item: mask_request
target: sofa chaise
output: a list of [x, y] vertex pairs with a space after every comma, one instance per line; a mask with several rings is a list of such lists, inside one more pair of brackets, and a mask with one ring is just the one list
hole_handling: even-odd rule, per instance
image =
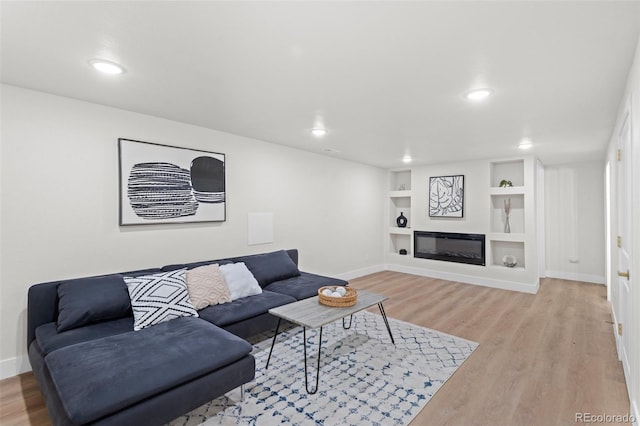
[[[346, 285], [346, 281], [298, 271], [298, 251], [294, 249], [232, 258], [163, 266], [165, 267], [37, 284], [30, 287], [28, 293], [28, 321], [27, 342], [29, 359], [54, 425], [161, 425], [252, 380], [255, 374], [255, 360], [251, 354], [252, 346], [244, 339], [275, 327], [277, 319], [268, 313], [268, 309], [317, 295], [318, 288], [327, 285]], [[244, 263], [261, 287], [260, 293], [200, 309], [196, 315], [167, 320], [134, 332], [135, 320], [125, 279], [190, 270], [213, 263], [220, 265]]]

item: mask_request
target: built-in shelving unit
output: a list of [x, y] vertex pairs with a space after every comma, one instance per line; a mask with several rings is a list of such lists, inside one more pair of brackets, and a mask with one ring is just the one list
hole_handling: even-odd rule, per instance
[[[539, 179], [535, 156], [514, 157], [430, 165], [414, 165], [406, 168], [389, 170], [387, 184], [384, 192], [385, 202], [385, 222], [382, 229], [385, 241], [384, 254], [385, 266], [391, 270], [467, 283], [530, 293], [535, 293], [539, 287], [539, 265], [537, 209]], [[415, 231], [484, 234], [484, 264], [461, 263], [419, 256], [415, 258], [416, 250], [414, 236]], [[459, 218], [429, 217], [429, 182], [433, 176], [465, 175], [464, 217]], [[503, 264], [504, 255], [514, 255], [517, 263], [513, 268]], [[510, 202], [509, 233], [505, 229], [505, 202]], [[401, 212], [407, 219], [407, 227], [398, 227], [396, 221]], [[511, 181], [511, 186], [499, 187], [502, 180]]]
[[[490, 163], [490, 186], [489, 190], [490, 204], [490, 221], [489, 228], [490, 232], [487, 236], [487, 251], [489, 258], [487, 264], [496, 267], [507, 268], [503, 264], [503, 257], [508, 254], [516, 257], [517, 261], [516, 267], [507, 269], [522, 270], [526, 267], [525, 245], [527, 239], [526, 216], [531, 213], [526, 210], [525, 198], [532, 190], [525, 187], [525, 166], [523, 158], [514, 160], [496, 161]], [[507, 217], [505, 209], [505, 204], [510, 204], [510, 211], [508, 219], [510, 229], [506, 228]], [[502, 180], [510, 181], [513, 186], [499, 187]]]
[[[407, 251], [407, 255], [411, 255], [412, 234], [411, 225], [411, 199], [412, 195], [411, 186], [411, 170], [393, 170], [389, 172], [389, 214], [388, 218], [389, 224], [389, 251], [393, 254], [398, 254], [403, 249]], [[402, 228], [397, 226], [396, 219], [402, 213], [407, 219], [407, 227]]]

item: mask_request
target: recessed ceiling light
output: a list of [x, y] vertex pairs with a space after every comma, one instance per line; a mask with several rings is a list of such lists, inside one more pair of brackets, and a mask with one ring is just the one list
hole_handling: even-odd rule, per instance
[[474, 89], [467, 92], [464, 94], [465, 99], [473, 101], [478, 101], [483, 100], [492, 95], [493, 91], [492, 89], [488, 88], [477, 88], [479, 89]]
[[531, 148], [532, 146], [532, 141], [529, 139], [524, 139], [519, 143], [518, 147], [521, 149], [526, 150]]
[[115, 75], [124, 73], [124, 68], [120, 65], [114, 62], [106, 60], [98, 59], [89, 60], [89, 64], [95, 69], [103, 73], [108, 74]]
[[408, 155], [404, 156], [402, 160], [404, 163], [408, 163], [412, 162], [412, 157]]
[[312, 134], [317, 137], [322, 137], [326, 135], [327, 134], [327, 130], [323, 128], [313, 128], [311, 131]]

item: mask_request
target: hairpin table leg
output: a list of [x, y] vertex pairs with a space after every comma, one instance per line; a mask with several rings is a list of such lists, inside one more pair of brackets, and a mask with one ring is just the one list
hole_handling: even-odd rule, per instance
[[268, 357], [265, 369], [268, 369], [269, 364], [272, 353], [276, 340], [278, 334], [279, 328], [281, 322], [281, 318], [278, 318], [278, 320], [274, 336], [272, 342], [272, 343]]
[[385, 323], [387, 329], [392, 342], [395, 346], [395, 343], [387, 318], [386, 314], [383, 307], [382, 303], [378, 303], [378, 306]]
[[350, 329], [352, 324], [353, 316], [354, 315], [350, 315], [349, 323], [347, 327], [345, 324], [346, 323], [345, 321], [346, 317], [343, 317], [342, 320], [343, 328], [346, 329]]
[[305, 385], [308, 394], [314, 394], [318, 391], [319, 375], [319, 370], [321, 353], [322, 337], [322, 327], [320, 327], [319, 339], [318, 348], [318, 354], [316, 370], [316, 374], [315, 387], [313, 391], [309, 390], [308, 382], [307, 363], [306, 338], [306, 327], [303, 327], [303, 337], [304, 359]]

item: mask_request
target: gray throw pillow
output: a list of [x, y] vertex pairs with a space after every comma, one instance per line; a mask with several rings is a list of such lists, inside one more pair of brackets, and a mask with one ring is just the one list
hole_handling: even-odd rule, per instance
[[131, 315], [131, 304], [125, 283], [122, 276], [118, 274], [104, 276], [75, 279], [63, 282], [57, 287], [58, 299], [57, 331], [61, 332], [84, 326], [93, 323], [121, 318]]
[[259, 283], [261, 287], [265, 287], [273, 282], [293, 277], [300, 276], [300, 272], [297, 266], [289, 256], [286, 251], [282, 250], [275, 252], [242, 257], [235, 260], [244, 262]]

